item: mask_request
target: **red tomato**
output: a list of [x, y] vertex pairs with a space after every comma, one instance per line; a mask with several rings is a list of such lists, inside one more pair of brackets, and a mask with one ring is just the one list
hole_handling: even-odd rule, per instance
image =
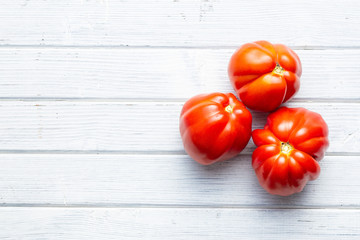
[[268, 112], [274, 110], [282, 104], [287, 101], [299, 90], [300, 84], [299, 80], [302, 73], [302, 69], [300, 60], [296, 53], [284, 45], [280, 44], [272, 44], [266, 41], [259, 41], [257, 42], [244, 44], [234, 53], [229, 63], [228, 72], [230, 80], [241, 101], [249, 108], [255, 110]]
[[252, 117], [250, 113], [241, 102], [237, 100], [233, 94], [212, 93], [198, 95], [189, 99], [184, 105], [180, 117], [180, 132], [186, 152], [195, 160], [201, 164], [208, 165], [219, 161], [223, 161], [231, 158], [235, 156], [243, 150], [247, 144], [251, 136]]
[[329, 144], [328, 137], [328, 127], [321, 115], [303, 108], [291, 108], [283, 107], [268, 116], [267, 123], [263, 129], [258, 129], [253, 131], [252, 135], [254, 143], [258, 148], [253, 152], [252, 159], [252, 165], [255, 171], [261, 186], [267, 191], [272, 194], [285, 196], [302, 191], [304, 187], [309, 180], [314, 180], [318, 177], [320, 170], [317, 160], [322, 159]]

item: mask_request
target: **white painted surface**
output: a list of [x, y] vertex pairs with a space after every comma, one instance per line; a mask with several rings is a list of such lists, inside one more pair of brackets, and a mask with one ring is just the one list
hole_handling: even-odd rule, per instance
[[0, 154], [0, 188], [2, 192], [0, 204], [15, 206], [34, 205], [46, 205], [50, 203], [59, 206], [110, 206], [114, 207], [123, 206], [131, 206], [136, 207], [146, 205], [182, 206], [217, 207], [227, 206], [244, 208], [249, 207], [284, 207], [288, 208], [357, 207], [360, 203], [360, 176], [357, 171], [349, 171], [349, 165], [354, 169], [360, 169], [360, 162], [358, 156], [326, 156], [320, 163], [322, 172], [317, 180], [309, 182], [303, 192], [286, 198], [267, 194], [259, 185], [251, 165], [251, 155], [243, 155], [229, 161], [205, 167], [198, 164], [186, 155], [126, 154]]
[[[188, 98], [198, 93], [218, 91], [223, 92], [233, 92], [227, 76], [227, 67], [229, 59], [236, 48], [224, 49], [210, 49], [146, 48], [98, 49], [88, 48], [84, 49], [74, 48], [0, 48], [0, 92], [1, 96], [10, 98], [15, 96], [25, 98], [110, 98], [138, 100], [145, 99], [181, 99], [182, 103]], [[294, 98], [303, 100], [319, 98], [331, 100], [336, 99], [359, 99], [360, 86], [359, 81], [360, 71], [359, 50], [349, 50], [296, 50], [303, 64], [303, 74], [301, 80], [301, 90]]]
[[[106, 101], [84, 101], [4, 101], [0, 103], [0, 150], [12, 150], [83, 151], [158, 152], [175, 153], [184, 152], [179, 132], [178, 121], [183, 102], [159, 101], [124, 102], [117, 100], [112, 102]], [[359, 153], [360, 143], [360, 103], [338, 102], [290, 102], [286, 106], [297, 107], [303, 107], [320, 113], [326, 121], [330, 129], [329, 133], [331, 141], [328, 153], [341, 153], [346, 152]], [[253, 112], [253, 128], [262, 128], [266, 121], [267, 113]], [[251, 142], [244, 151], [250, 154], [255, 147]]]
[[360, 2], [356, 0], [322, 0], [318, 1], [306, 0], [291, 1], [283, 0], [272, 1], [268, 0], [248, 1], [226, 0], [150, 0], [146, 1], [138, 0], [119, 1], [115, 0], [79, 0], [49, 1], [37, 0], [25, 1], [3, 0], [0, 10], [0, 28], [3, 34], [0, 40], [1, 45], [58, 45], [81, 46], [184, 46], [198, 47], [237, 46], [242, 43], [265, 38], [273, 42], [279, 42], [293, 46], [317, 47], [322, 46], [360, 46], [358, 29], [360, 18], [359, 12]]
[[1, 239], [65, 239], [75, 240], [80, 239], [201, 239], [257, 239], [260, 235], [265, 239], [292, 239], [337, 240], [358, 239], [360, 223], [360, 210], [316, 209], [255, 209], [207, 208], [201, 209], [195, 208], [93, 208], [18, 208], [0, 208], [0, 221], [7, 223], [0, 233]]
[[[195, 1], [178, 0], [140, 1], [81, 0], [75, 1], [6, 0], [1, 3], [0, 18], [0, 239], [301, 239], [360, 239], [360, 104], [359, 99], [360, 47], [360, 2], [356, 0], [336, 1], [227, 1], [223, 0]], [[178, 119], [182, 105], [186, 99], [198, 93], [215, 91], [232, 92], [226, 72], [228, 59], [240, 44], [261, 39], [282, 43], [292, 46], [302, 59], [303, 67], [300, 91], [288, 106], [302, 106], [322, 114], [330, 128], [330, 146], [326, 157], [320, 162], [322, 171], [320, 178], [309, 183], [303, 192], [289, 197], [270, 196], [259, 186], [250, 165], [252, 151], [255, 147], [251, 142], [241, 155], [229, 161], [205, 167], [194, 162], [184, 152], [178, 130]], [[265, 122], [266, 114], [254, 113], [254, 128], [261, 128]]]

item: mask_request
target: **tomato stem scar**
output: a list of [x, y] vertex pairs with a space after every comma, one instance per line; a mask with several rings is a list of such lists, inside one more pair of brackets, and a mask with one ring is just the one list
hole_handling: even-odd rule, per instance
[[272, 73], [283, 76], [284, 68], [283, 68], [277, 63], [273, 71], [272, 72]]
[[230, 105], [229, 105], [225, 107], [225, 111], [229, 112], [230, 113], [234, 112], [233, 111], [233, 107]]
[[288, 155], [291, 153], [294, 148], [294, 147], [287, 142], [288, 143], [282, 142], [281, 143], [281, 152]]

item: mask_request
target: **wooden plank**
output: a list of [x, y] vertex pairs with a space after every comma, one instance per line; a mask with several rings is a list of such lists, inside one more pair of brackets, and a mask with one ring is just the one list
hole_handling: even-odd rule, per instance
[[[231, 55], [235, 49], [101, 49], [35, 49], [31, 48], [19, 49], [6, 49], [0, 49], [1, 56], [0, 61], [0, 97], [5, 98], [99, 98], [160, 99], [164, 98], [179, 99], [185, 99], [203, 92], [232, 92], [233, 90], [227, 76], [227, 65]], [[357, 80], [360, 73], [360, 50], [297, 50], [303, 64], [303, 75], [301, 79], [301, 89], [295, 97], [297, 99], [312, 99], [316, 98], [331, 99], [359, 99], [360, 85]]]
[[[159, 151], [183, 153], [183, 148], [178, 128], [179, 115], [182, 107], [182, 102], [92, 102], [70, 101], [41, 101], [37, 102], [27, 101], [2, 101], [0, 105], [0, 150], [58, 151], [62, 150], [85, 151], [96, 151], [155, 152]], [[322, 114], [329, 126], [331, 143], [328, 152], [335, 153], [351, 152], [359, 154], [360, 142], [360, 103], [328, 103], [306, 102], [292, 102], [288, 106], [297, 107], [304, 107]], [[253, 113], [253, 128], [262, 128], [266, 120], [266, 113]], [[250, 142], [245, 152], [252, 152], [254, 145]]]
[[359, 156], [328, 156], [320, 162], [322, 172], [317, 180], [309, 182], [302, 193], [296, 194], [289, 197], [274, 196], [267, 193], [259, 185], [251, 165], [251, 155], [241, 156], [228, 161], [210, 166], [201, 166], [185, 155], [131, 155], [95, 154], [0, 154], [0, 205], [5, 206], [106, 206], [117, 207], [132, 206], [136, 207], [147, 206], [178, 206], [189, 207], [193, 206], [232, 207], [284, 207], [288, 208], [311, 207], [360, 207], [360, 176], [357, 171], [360, 167]]
[[325, 0], [317, 1], [310, 0], [289, 2], [285, 0], [269, 1], [264, 0], [256, 1], [218, 1], [214, 0], [204, 1], [172, 1], [168, 0], [150, 1], [135, 1], [131, 0], [123, 1], [110, 0], [102, 1], [43, 1], [39, 0], [27, 1], [4, 0], [0, 10], [0, 28], [2, 32], [0, 39], [0, 45], [43, 45], [100, 46], [198, 46], [202, 47], [211, 46], [236, 46], [242, 43], [266, 38], [271, 41], [296, 46], [359, 46], [359, 31], [353, 31], [360, 25], [359, 4], [358, 0], [329, 1]]
[[317, 209], [292, 210], [284, 209], [270, 211], [266, 209], [156, 209], [146, 208], [140, 209], [124, 208], [102, 208], [98, 209], [78, 208], [0, 208], [0, 219], [2, 223], [2, 229], [0, 235], [2, 239], [80, 239], [189, 239], [269, 239], [324, 239], [328, 240], [345, 239], [358, 239], [360, 235], [360, 210], [349, 211], [347, 210]]

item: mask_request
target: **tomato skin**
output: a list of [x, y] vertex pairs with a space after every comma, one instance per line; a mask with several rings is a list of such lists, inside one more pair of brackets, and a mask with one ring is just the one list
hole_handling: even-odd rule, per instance
[[327, 125], [320, 114], [308, 110], [303, 108], [292, 108], [282, 107], [269, 115], [264, 129], [258, 129], [253, 131], [252, 135], [254, 143], [257, 147], [253, 153], [252, 158], [252, 166], [262, 187], [271, 194], [286, 196], [302, 191], [304, 187], [309, 180], [314, 180], [320, 175], [320, 167], [317, 161], [322, 159], [329, 145]]
[[297, 54], [292, 50], [286, 46], [281, 44], [272, 44], [266, 41], [258, 41], [253, 43], [248, 43], [241, 46], [231, 57], [228, 69], [228, 74], [232, 85], [242, 102], [250, 109], [267, 112], [273, 111], [283, 103], [292, 98], [295, 93], [299, 90], [300, 84], [300, 79], [302, 72], [301, 62]]
[[221, 93], [211, 93], [198, 95], [193, 97], [186, 102], [183, 107], [180, 116], [180, 132], [185, 150], [197, 162], [204, 165], [208, 165], [220, 161], [224, 161], [235, 156], [243, 150], [247, 144], [251, 136], [252, 117], [250, 112], [246, 108], [232, 93], [225, 94]]

